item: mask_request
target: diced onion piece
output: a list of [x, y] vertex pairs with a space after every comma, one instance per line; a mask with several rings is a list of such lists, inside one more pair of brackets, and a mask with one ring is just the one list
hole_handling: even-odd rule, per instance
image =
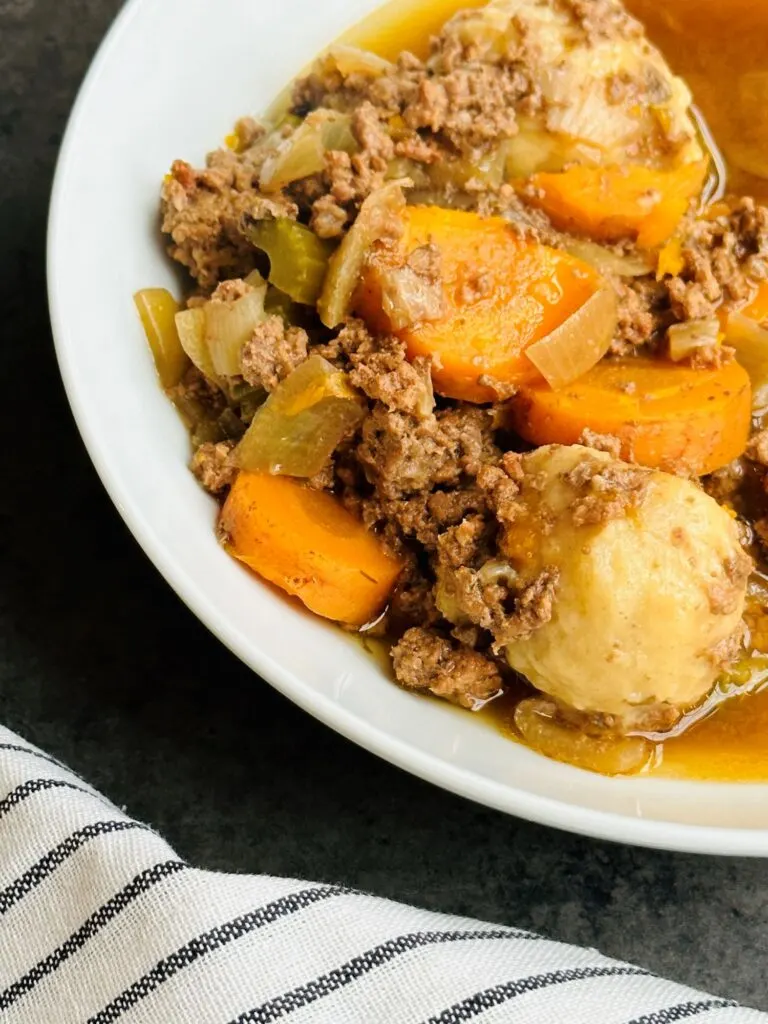
[[321, 134], [324, 151], [343, 151], [351, 154], [357, 151], [359, 146], [352, 130], [351, 116], [328, 110], [326, 119], [322, 125]]
[[[426, 173], [431, 186], [442, 189], [464, 189], [469, 181], [480, 182], [490, 187], [499, 187], [504, 181], [506, 176], [507, 156], [507, 142], [505, 141], [491, 151], [474, 159], [458, 158], [442, 160], [432, 165]], [[421, 173], [425, 173], [422, 164]], [[414, 179], [417, 185], [418, 180]]]
[[348, 45], [336, 44], [330, 47], [322, 60], [327, 60], [345, 78], [352, 74], [366, 75], [372, 77], [377, 77], [389, 71], [394, 70], [394, 65], [390, 62], [372, 52]]
[[277, 191], [294, 181], [322, 171], [325, 165], [325, 152], [330, 149], [347, 149], [354, 146], [354, 138], [351, 133], [349, 115], [332, 110], [320, 109], [309, 114], [290, 136], [279, 144], [276, 152], [265, 160], [260, 173], [260, 185], [266, 191]]
[[748, 373], [752, 386], [752, 411], [757, 415], [761, 415], [768, 411], [768, 331], [753, 320], [738, 312], [729, 314], [725, 330], [726, 342], [735, 349], [736, 359]]
[[381, 289], [381, 306], [393, 330], [398, 331], [418, 323], [440, 319], [445, 312], [441, 280], [431, 281], [420, 275], [408, 264], [400, 266], [391, 267], [383, 266], [378, 275], [378, 279]]
[[562, 387], [572, 382], [592, 368], [607, 351], [613, 338], [617, 323], [617, 298], [612, 288], [603, 285], [587, 299], [585, 303], [561, 324], [547, 335], [526, 349], [527, 356], [553, 388]]
[[405, 179], [387, 183], [370, 194], [364, 201], [356, 220], [331, 258], [324, 284], [317, 306], [321, 321], [328, 327], [335, 327], [349, 314], [353, 293], [359, 281], [366, 255], [373, 243], [392, 231], [391, 221], [395, 221], [405, 207], [405, 200], [402, 188], [411, 181]]
[[606, 149], [615, 147], [633, 138], [638, 132], [638, 120], [629, 113], [626, 105], [605, 103], [605, 81], [599, 78], [589, 78], [578, 74], [579, 68], [566, 66], [548, 70], [542, 74], [540, 83], [543, 95], [549, 103], [546, 122], [547, 129]]
[[310, 478], [322, 469], [344, 436], [356, 429], [364, 417], [366, 405], [363, 399], [349, 384], [345, 374], [319, 355], [313, 355], [293, 371], [271, 394], [255, 414], [247, 432], [234, 452], [234, 460], [239, 467], [248, 471]]
[[535, 750], [552, 759], [606, 775], [621, 775], [634, 774], [647, 767], [653, 756], [653, 745], [647, 740], [638, 736], [622, 737], [597, 737], [588, 735], [557, 720], [554, 716], [553, 707], [549, 702], [535, 699], [526, 699], [515, 708], [514, 723], [525, 742]]
[[314, 305], [319, 297], [333, 245], [319, 237], [307, 227], [288, 218], [275, 218], [244, 225], [244, 234], [252, 244], [266, 253], [270, 261], [269, 282], [295, 301], [303, 304]]
[[190, 360], [205, 377], [215, 383], [219, 382], [218, 377], [212, 360], [206, 339], [206, 320], [204, 308], [198, 307], [182, 311], [176, 314], [175, 322], [181, 345]]
[[253, 288], [240, 298], [233, 302], [213, 301], [207, 303], [203, 308], [205, 319], [205, 337], [214, 369], [217, 375], [228, 377], [239, 375], [241, 371], [241, 356], [243, 345], [251, 336], [255, 328], [265, 319], [264, 302], [266, 291], [266, 282], [258, 287]]
[[526, 127], [521, 123], [519, 133], [504, 143], [506, 178], [511, 179], [527, 178], [539, 171], [556, 172], [562, 170], [568, 160], [568, 152], [562, 141], [553, 134], [532, 126]]
[[585, 239], [572, 238], [563, 247], [567, 252], [589, 264], [603, 274], [611, 274], [621, 277], [637, 277], [647, 275], [652, 271], [652, 267], [647, 256], [637, 252], [630, 254], [624, 254], [618, 253], [611, 249]]
[[686, 322], [670, 326], [667, 333], [669, 357], [674, 361], [678, 362], [694, 354], [697, 349], [713, 347], [719, 345], [720, 322], [715, 316], [709, 318], [693, 319]]
[[147, 288], [134, 293], [134, 301], [153, 355], [158, 375], [163, 388], [170, 388], [178, 383], [189, 364], [189, 359], [181, 344], [175, 321], [175, 317], [179, 310], [179, 304], [167, 290], [162, 288]]
[[[408, 177], [417, 189], [429, 189], [433, 184], [432, 178], [426, 166], [408, 158], [396, 157], [388, 163], [385, 175], [385, 180], [396, 180]], [[445, 205], [445, 198], [443, 194], [443, 200]]]

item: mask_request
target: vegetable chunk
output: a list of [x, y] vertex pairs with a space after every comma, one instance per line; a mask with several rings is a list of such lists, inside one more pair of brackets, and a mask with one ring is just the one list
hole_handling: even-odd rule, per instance
[[604, 169], [577, 165], [559, 173], [537, 173], [530, 178], [529, 200], [546, 212], [557, 227], [582, 233], [597, 240], [610, 241], [633, 237], [642, 248], [654, 248], [663, 244], [674, 232], [693, 198], [701, 192], [709, 165], [705, 159], [670, 170], [658, 170], [641, 166]]
[[748, 374], [736, 361], [709, 371], [641, 358], [603, 361], [577, 381], [560, 390], [553, 390], [545, 382], [526, 385], [512, 403], [511, 416], [514, 429], [531, 444], [576, 444], [585, 429], [620, 439], [623, 458], [648, 466], [700, 475], [711, 473], [743, 453], [749, 436], [751, 395]]
[[[592, 267], [566, 253], [524, 239], [501, 217], [482, 217], [474, 213], [429, 206], [413, 206], [402, 212], [404, 232], [399, 242], [368, 262], [352, 305], [374, 331], [395, 333], [405, 341], [409, 357], [431, 356], [434, 388], [444, 396], [475, 402], [491, 402], [497, 397], [493, 387], [481, 379], [485, 376], [512, 386], [541, 376], [524, 351], [566, 321], [598, 290], [601, 280]], [[395, 331], [383, 303], [383, 275], [393, 266], [402, 265], [409, 254], [426, 245], [437, 248], [444, 311], [438, 319], [412, 323]]]
[[348, 383], [347, 376], [319, 355], [313, 355], [293, 371], [276, 389], [256, 412], [250, 425], [234, 454], [237, 466], [252, 471], [303, 477], [310, 477], [320, 472], [343, 437], [352, 432], [362, 421], [366, 408], [364, 400]]
[[220, 525], [227, 548], [234, 557], [289, 594], [298, 597], [310, 610], [323, 617], [359, 627], [374, 619], [383, 608], [402, 568], [400, 561], [384, 549], [379, 539], [329, 494], [305, 486], [290, 478], [240, 471], [221, 512]]
[[162, 386], [166, 389], [176, 385], [189, 365], [189, 361], [180, 340], [175, 321], [175, 317], [180, 308], [179, 304], [167, 290], [162, 288], [146, 288], [135, 293], [134, 301], [153, 355], [158, 375]]

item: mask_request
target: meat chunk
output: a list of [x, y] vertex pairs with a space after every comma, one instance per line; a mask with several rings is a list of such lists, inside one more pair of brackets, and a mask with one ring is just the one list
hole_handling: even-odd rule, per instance
[[169, 254], [186, 267], [203, 290], [211, 290], [221, 279], [246, 276], [254, 267], [254, 249], [241, 234], [240, 225], [245, 215], [258, 219], [268, 216], [296, 217], [296, 206], [279, 196], [265, 197], [253, 188], [242, 190], [235, 187], [233, 170], [216, 167], [196, 170], [183, 161], [175, 161], [163, 186], [161, 198], [162, 231], [170, 236]]
[[476, 709], [502, 691], [501, 674], [493, 661], [476, 651], [456, 647], [451, 641], [428, 629], [415, 627], [408, 630], [393, 649], [392, 656], [396, 678], [404, 686], [411, 689], [428, 692], [469, 709]]
[[308, 357], [308, 335], [302, 328], [292, 326], [287, 328], [282, 317], [273, 314], [259, 324], [248, 341], [244, 344], [241, 356], [242, 375], [247, 382], [255, 387], [261, 387], [270, 392], [294, 369]]
[[610, 463], [596, 462], [585, 458], [572, 469], [563, 474], [563, 482], [573, 489], [573, 501], [569, 509], [575, 526], [596, 525], [625, 516], [644, 502], [649, 487], [650, 477], [644, 468], [625, 463], [614, 457]]
[[[493, 637], [493, 649], [497, 652], [513, 641], [530, 637], [532, 633], [551, 620], [560, 574], [555, 566], [547, 566], [526, 583], [520, 584], [516, 571], [508, 561], [487, 557], [483, 561], [477, 536], [461, 536], [471, 521], [466, 519], [461, 525], [445, 532], [438, 540], [437, 606], [449, 621], [459, 626], [470, 624], [490, 632]], [[482, 561], [479, 568], [470, 567]], [[467, 550], [466, 541], [473, 546]]]
[[456, 485], [466, 476], [476, 476], [484, 462], [493, 460], [497, 453], [492, 437], [491, 418], [484, 410], [462, 408], [445, 410], [419, 421], [401, 412], [389, 410], [378, 402], [363, 424], [362, 439], [357, 451], [357, 456], [370, 482], [376, 486], [383, 497], [394, 498], [429, 490], [439, 485]]
[[349, 217], [346, 209], [338, 203], [331, 193], [325, 193], [313, 202], [310, 223], [311, 228], [319, 237], [328, 239], [338, 237], [342, 235], [347, 224]]
[[204, 488], [214, 495], [220, 494], [232, 485], [237, 474], [237, 467], [230, 461], [230, 454], [233, 448], [233, 442], [223, 441], [217, 443], [209, 442], [203, 443], [194, 454], [191, 464], [192, 471]]
[[652, 342], [660, 324], [658, 312], [663, 300], [663, 287], [652, 278], [644, 277], [636, 279], [615, 278], [612, 283], [617, 295], [618, 303], [617, 325], [611, 347], [611, 353], [618, 355], [629, 355]]
[[422, 357], [408, 362], [404, 343], [395, 336], [373, 336], [362, 320], [350, 318], [344, 324], [336, 337], [326, 344], [318, 347], [316, 351], [349, 372], [351, 383], [362, 390], [369, 398], [382, 402], [388, 409], [407, 413], [420, 420], [431, 416], [434, 404], [429, 361]]
[[683, 269], [680, 274], [665, 281], [673, 313], [679, 320], [702, 319], [713, 316], [722, 303], [736, 307], [748, 300], [756, 284], [768, 277], [768, 208], [757, 204], [753, 199], [745, 197], [734, 203], [729, 213], [710, 219], [700, 219], [692, 222], [682, 245]]

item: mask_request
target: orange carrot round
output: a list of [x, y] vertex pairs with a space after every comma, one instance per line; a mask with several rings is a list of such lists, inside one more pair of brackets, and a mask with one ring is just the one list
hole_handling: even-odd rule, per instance
[[585, 429], [620, 439], [622, 457], [648, 466], [703, 475], [723, 466], [744, 452], [749, 434], [751, 393], [749, 379], [744, 369], [734, 361], [715, 369], [699, 369], [646, 359], [604, 360], [571, 385], [555, 391], [542, 382], [526, 385], [509, 406], [514, 429], [526, 440], [535, 444], [576, 444]]
[[614, 241], [624, 238], [635, 238], [641, 247], [653, 248], [662, 244], [670, 237], [687, 210], [691, 200], [701, 192], [708, 168], [707, 161], [702, 160], [669, 170], [659, 170], [637, 165], [624, 168], [603, 168], [576, 166], [562, 172], [533, 174], [526, 192], [531, 201], [545, 211], [556, 226], [564, 230], [574, 230], [599, 240]]
[[437, 320], [425, 321], [394, 331], [382, 306], [382, 291], [375, 264], [365, 271], [352, 305], [373, 330], [396, 333], [405, 341], [410, 357], [431, 356], [434, 388], [444, 396], [475, 402], [494, 401], [496, 393], [479, 379], [484, 375], [512, 385], [541, 376], [525, 354], [526, 348], [561, 324], [597, 290], [601, 281], [592, 267], [566, 253], [523, 239], [503, 217], [483, 217], [471, 212], [415, 205], [404, 212], [404, 234], [392, 259], [396, 262], [429, 242], [439, 249], [443, 297], [443, 315]]
[[384, 549], [379, 539], [329, 494], [308, 487], [291, 478], [240, 471], [221, 511], [220, 526], [230, 553], [270, 582], [298, 598], [312, 611], [324, 617], [360, 627], [375, 618], [384, 606], [402, 567], [401, 563]]

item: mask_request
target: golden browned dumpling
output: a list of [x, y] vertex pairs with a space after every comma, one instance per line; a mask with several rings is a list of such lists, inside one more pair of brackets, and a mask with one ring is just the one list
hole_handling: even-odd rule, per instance
[[513, 565], [525, 546], [525, 572], [534, 574], [549, 566], [560, 575], [551, 618], [528, 636], [506, 646], [508, 663], [539, 689], [566, 706], [580, 711], [620, 716], [627, 726], [653, 720], [653, 712], [686, 708], [701, 701], [738, 648], [750, 560], [740, 547], [735, 521], [716, 502], [689, 480], [621, 462], [602, 452], [577, 446], [546, 446], [526, 456], [521, 498], [525, 513], [506, 531], [501, 547]]

